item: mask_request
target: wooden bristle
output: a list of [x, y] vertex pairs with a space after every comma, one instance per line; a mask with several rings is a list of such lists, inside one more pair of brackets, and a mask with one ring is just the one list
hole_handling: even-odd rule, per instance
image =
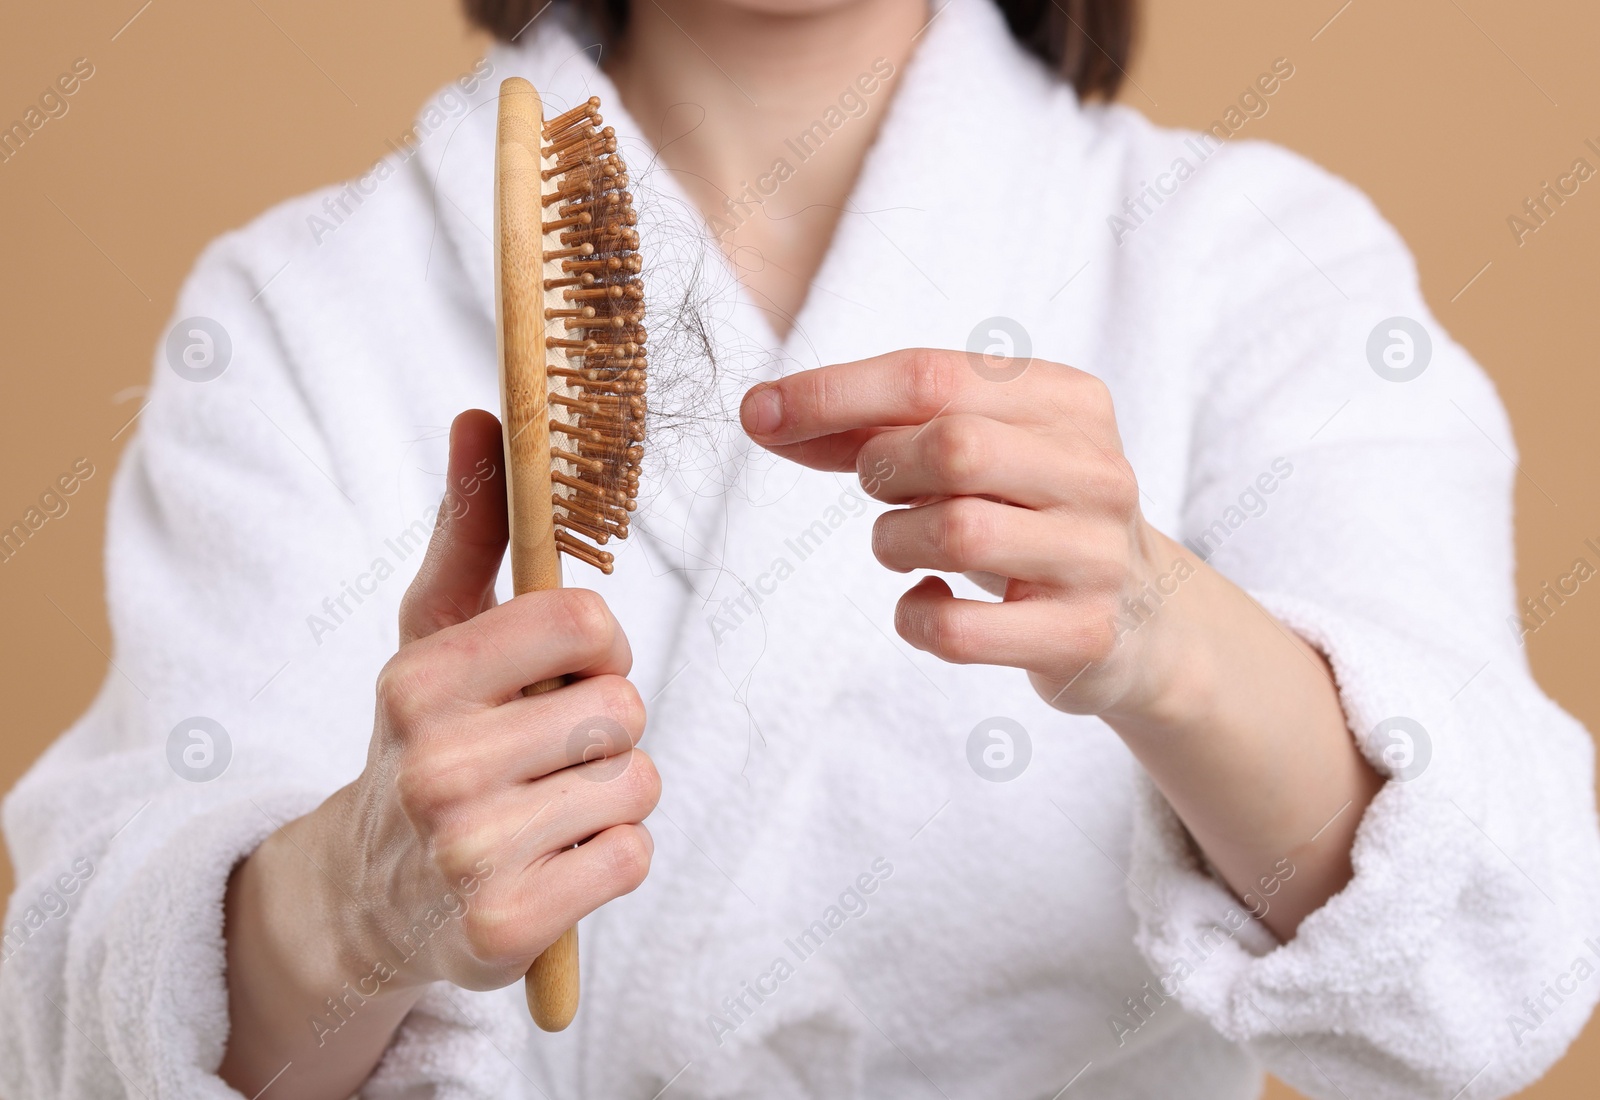
[[550, 412], [552, 496], [558, 550], [610, 574], [614, 555], [598, 548], [613, 538], [626, 538], [637, 495], [646, 409], [646, 336], [637, 225], [627, 169], [611, 127], [603, 127], [597, 98], [544, 122], [542, 152], [545, 319]]

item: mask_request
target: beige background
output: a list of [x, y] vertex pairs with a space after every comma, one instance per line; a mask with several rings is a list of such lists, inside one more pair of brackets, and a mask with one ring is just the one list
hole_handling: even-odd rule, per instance
[[[89, 58], [96, 72], [71, 99], [68, 115], [49, 121], [0, 172], [0, 338], [6, 398], [0, 404], [0, 527], [10, 526], [80, 457], [97, 470], [63, 516], [49, 521], [13, 560], [0, 564], [0, 656], [7, 712], [0, 750], [0, 789], [6, 787], [87, 704], [107, 665], [100, 561], [106, 490], [181, 278], [204, 243], [284, 197], [364, 171], [434, 87], [467, 68], [481, 49], [448, 0], [152, 0], [100, 0], [73, 5], [11, 3], [0, 9], [0, 123], [18, 117], [76, 58]], [[1149, 0], [1144, 46], [1125, 99], [1163, 122], [1208, 125], [1277, 57], [1290, 58], [1297, 71], [1244, 133], [1289, 144], [1362, 186], [1415, 247], [1428, 297], [1439, 318], [1486, 364], [1509, 407], [1522, 450], [1518, 486], [1519, 587], [1525, 596], [1569, 570], [1586, 537], [1600, 536], [1600, 446], [1591, 420], [1598, 390], [1600, 176], [1519, 247], [1505, 219], [1582, 154], [1600, 169], [1584, 138], [1600, 139], [1600, 10], [1577, 0], [1528, 7], [1505, 0], [1413, 0], [1409, 3]], [[1528, 644], [1544, 687], [1592, 728], [1600, 727], [1600, 682], [1588, 666], [1600, 640], [1600, 596], [1583, 589]], [[1528, 1097], [1590, 1097], [1600, 1066], [1600, 1026], [1593, 1025], [1573, 1053]], [[0, 888], [10, 891], [9, 866], [0, 866]]]

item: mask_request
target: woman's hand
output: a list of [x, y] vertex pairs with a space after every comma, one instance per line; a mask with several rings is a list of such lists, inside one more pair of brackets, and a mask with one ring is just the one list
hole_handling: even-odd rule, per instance
[[[1100, 379], [1071, 367], [1035, 360], [1009, 381], [992, 381], [974, 369], [966, 353], [914, 350], [802, 373], [750, 390], [741, 411], [747, 432], [774, 452], [819, 470], [855, 470], [866, 492], [882, 502], [911, 506], [881, 515], [873, 532], [873, 551], [882, 564], [901, 573], [921, 569], [968, 574], [1003, 601], [957, 599], [942, 579], [927, 577], [901, 597], [895, 627], [910, 644], [952, 662], [1002, 664], [1027, 670], [1039, 695], [1061, 710], [1101, 714], [1150, 704], [1166, 690], [1172, 671], [1159, 655], [1158, 631], [1141, 629], [1166, 592], [1195, 571], [1194, 559], [1144, 521], [1135, 476], [1122, 451], [1110, 393]], [[1151, 609], [1145, 619], [1129, 612], [1142, 599]]]
[[[221, 1074], [251, 1096], [288, 1062], [284, 1095], [346, 1097], [361, 1084], [426, 983], [441, 981], [481, 991], [515, 982], [563, 931], [602, 904], [639, 886], [648, 869], [654, 845], [641, 822], [656, 804], [660, 782], [649, 759], [633, 747], [645, 725], [644, 703], [626, 678], [632, 655], [619, 626], [597, 594], [579, 588], [527, 594], [497, 607], [492, 587], [507, 540], [499, 426], [487, 412], [468, 412], [452, 426], [449, 489], [425, 562], [401, 605], [401, 648], [378, 677], [376, 718], [365, 771], [316, 810], [274, 834], [235, 872], [226, 906], [232, 1036]], [[540, 696], [522, 697], [522, 687], [564, 674], [574, 682]]]
[[751, 438], [774, 452], [815, 469], [856, 472], [869, 495], [904, 508], [881, 515], [874, 529], [873, 552], [889, 569], [968, 573], [1003, 600], [958, 600], [942, 579], [927, 577], [900, 598], [895, 625], [907, 642], [949, 661], [1025, 668], [1037, 693], [1059, 709], [1099, 715], [1122, 737], [1246, 907], [1283, 939], [1350, 879], [1353, 832], [1381, 781], [1354, 746], [1327, 662], [1235, 585], [1145, 521], [1133, 472], [1124, 456], [1107, 387], [1087, 373], [1039, 360], [995, 362], [961, 352], [910, 350], [803, 372], [755, 387], [745, 396], [741, 418]]

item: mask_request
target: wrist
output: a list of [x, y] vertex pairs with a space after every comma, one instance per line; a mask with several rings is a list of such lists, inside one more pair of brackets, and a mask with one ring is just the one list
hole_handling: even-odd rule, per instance
[[[348, 995], [347, 987], [358, 990], [364, 1000], [416, 999], [426, 982], [395, 967], [382, 937], [379, 919], [359, 891], [360, 874], [346, 864], [356, 855], [347, 824], [348, 788], [337, 792], [312, 813], [288, 823], [271, 835], [236, 871], [230, 893], [230, 912], [237, 891], [244, 919], [250, 921], [261, 953], [283, 975], [285, 990], [314, 1012], [329, 999]], [[382, 980], [367, 980], [376, 971]]]
[[398, 981], [374, 982], [365, 916], [338, 884], [343, 871], [330, 853], [336, 833], [326, 833], [332, 799], [321, 808], [278, 829], [231, 872], [224, 904], [230, 1034], [219, 1074], [244, 1095], [257, 1095], [287, 1071], [287, 1081], [277, 1087], [308, 1097], [348, 1096], [358, 1088], [423, 990], [421, 985], [403, 987]]
[[1204, 729], [1215, 708], [1217, 693], [1216, 627], [1227, 618], [1228, 610], [1219, 606], [1219, 587], [1231, 587], [1188, 549], [1148, 524], [1143, 524], [1141, 547], [1143, 580], [1125, 607], [1126, 614], [1118, 621], [1118, 647], [1132, 647], [1126, 658], [1134, 665], [1126, 690], [1100, 716], [1124, 737], [1166, 737]]

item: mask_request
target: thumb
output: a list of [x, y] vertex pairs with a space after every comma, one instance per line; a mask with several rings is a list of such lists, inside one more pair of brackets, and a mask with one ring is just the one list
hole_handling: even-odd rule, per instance
[[401, 645], [472, 617], [495, 604], [494, 584], [509, 536], [500, 424], [496, 417], [483, 410], [469, 410], [456, 417], [451, 428], [446, 491], [424, 561], [402, 601], [399, 615]]

